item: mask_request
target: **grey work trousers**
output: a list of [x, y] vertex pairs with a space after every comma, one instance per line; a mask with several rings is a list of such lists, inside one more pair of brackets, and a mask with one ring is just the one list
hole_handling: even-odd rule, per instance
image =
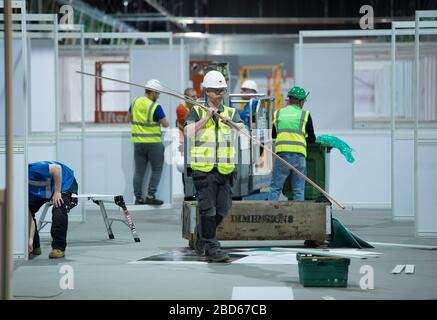
[[155, 195], [161, 176], [163, 167], [164, 159], [164, 147], [162, 143], [134, 143], [134, 151], [135, 171], [133, 180], [134, 194], [136, 198], [142, 197], [143, 193], [142, 191], [144, 178], [148, 163], [150, 162], [152, 170], [150, 179], [148, 187], [148, 195]]
[[231, 188], [233, 181], [233, 174], [225, 175], [221, 174], [214, 168], [212, 171], [207, 173], [199, 171], [193, 171], [192, 173], [193, 183], [197, 192], [197, 197], [200, 216], [200, 221], [197, 226], [197, 230], [199, 238], [205, 245], [205, 249], [206, 255], [213, 255], [216, 250], [220, 248], [220, 244], [216, 237], [216, 230], [218, 226], [230, 209], [232, 205], [232, 192]]

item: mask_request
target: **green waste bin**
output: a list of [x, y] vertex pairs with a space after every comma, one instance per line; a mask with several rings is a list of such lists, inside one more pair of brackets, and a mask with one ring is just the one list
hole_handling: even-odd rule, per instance
[[[327, 160], [332, 147], [329, 145], [317, 143], [307, 145], [307, 155], [306, 159], [307, 167], [307, 177], [318, 185], [325, 190], [327, 180], [325, 181], [327, 174]], [[320, 191], [319, 191], [306, 181], [305, 188], [305, 200], [315, 200], [321, 195]], [[284, 195], [290, 200], [293, 198], [291, 184], [291, 173], [284, 184], [283, 191]]]

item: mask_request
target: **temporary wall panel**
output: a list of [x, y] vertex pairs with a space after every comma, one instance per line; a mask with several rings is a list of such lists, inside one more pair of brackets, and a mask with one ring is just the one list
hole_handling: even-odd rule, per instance
[[418, 208], [416, 224], [416, 231], [418, 236], [429, 237], [437, 237], [437, 198], [436, 193], [437, 169], [437, 140], [431, 140], [426, 142], [419, 142], [418, 147]]
[[352, 45], [348, 44], [305, 44], [300, 55], [298, 46], [295, 47], [295, 70], [300, 68], [300, 78], [296, 79], [296, 85], [301, 86], [310, 93], [304, 108], [310, 111], [316, 131], [323, 130], [352, 129], [353, 121], [353, 68]]
[[[24, 161], [24, 151], [22, 147], [14, 147], [13, 162], [13, 175], [14, 179], [13, 186], [13, 253], [15, 257], [24, 258], [27, 244], [27, 232], [26, 228], [27, 224], [27, 211], [23, 200], [26, 196], [25, 191], [26, 190], [24, 180], [25, 182], [24, 171], [25, 166]], [[6, 172], [6, 156], [4, 152], [0, 150], [0, 173], [0, 189], [5, 189], [6, 185], [5, 176], [3, 173]]]
[[[151, 79], [158, 79], [163, 85], [165, 90], [183, 93], [184, 89], [188, 86], [189, 72], [189, 52], [187, 47], [184, 47], [182, 51], [179, 46], [174, 46], [170, 50], [168, 46], [164, 47], [142, 47], [132, 47], [130, 53], [130, 74], [131, 82], [140, 84], [144, 84]], [[176, 116], [176, 106], [183, 101], [161, 93], [158, 102], [163, 108], [166, 115], [170, 122], [170, 127], [175, 128]], [[172, 173], [172, 184], [169, 186], [165, 186], [166, 193], [176, 193], [181, 194], [180, 190], [182, 190], [181, 174], [177, 170], [174, 164], [170, 169]], [[144, 95], [144, 89], [131, 86], [131, 101], [135, 97]], [[161, 178], [160, 189], [164, 187], [164, 182]], [[171, 135], [167, 134], [167, 139], [171, 139]]]
[[[23, 79], [24, 73], [22, 55], [22, 43], [21, 39], [13, 39], [13, 86], [14, 124], [14, 136], [24, 136], [24, 131], [25, 125], [24, 118], [25, 112], [24, 85]], [[0, 114], [2, 120], [5, 113], [5, 89], [4, 76], [5, 72], [4, 63], [4, 40], [0, 39], [0, 57]], [[0, 121], [0, 135], [5, 134], [5, 121]]]
[[399, 139], [397, 138], [394, 142], [394, 181], [393, 190], [394, 194], [393, 215], [393, 219], [414, 219], [414, 159], [413, 140], [411, 138]]
[[31, 130], [33, 132], [55, 132], [55, 67], [54, 44], [52, 40], [48, 39], [31, 39], [30, 76], [31, 81], [30, 90], [30, 102], [31, 110], [30, 114]]

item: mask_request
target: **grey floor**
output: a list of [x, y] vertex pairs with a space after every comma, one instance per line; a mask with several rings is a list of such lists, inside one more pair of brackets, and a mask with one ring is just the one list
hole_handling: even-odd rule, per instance
[[[109, 241], [99, 211], [89, 211], [86, 223], [70, 222], [66, 258], [49, 261], [50, 241], [48, 234], [42, 237], [42, 255], [30, 260], [15, 262], [14, 281], [14, 295], [16, 299], [104, 299], [231, 300], [234, 287], [248, 287], [269, 288], [271, 293], [277, 287], [279, 293], [284, 287], [291, 289], [294, 300], [350, 299], [437, 299], [437, 251], [396, 247], [377, 247], [373, 250], [383, 253], [382, 257], [369, 259], [350, 259], [348, 288], [304, 288], [299, 282], [298, 265], [270, 264], [178, 264], [135, 264], [129, 263], [146, 257], [171, 251], [187, 246], [187, 241], [181, 238], [180, 208], [166, 210], [139, 212], [131, 212], [141, 241], [135, 244], [127, 227], [120, 223], [113, 223], [115, 239]], [[414, 222], [392, 222], [390, 211], [356, 211], [334, 212], [335, 217], [366, 241], [411, 244], [437, 245], [437, 239], [414, 239]], [[277, 246], [286, 244], [301, 245], [301, 242], [254, 241], [222, 242], [223, 246]], [[374, 289], [363, 290], [360, 286], [360, 267], [370, 265], [374, 271]], [[398, 264], [415, 264], [415, 274], [391, 274], [391, 270]], [[67, 274], [74, 276], [69, 279], [73, 289], [61, 289], [64, 273], [61, 267], [68, 264]], [[121, 216], [121, 212], [113, 211], [110, 216]]]

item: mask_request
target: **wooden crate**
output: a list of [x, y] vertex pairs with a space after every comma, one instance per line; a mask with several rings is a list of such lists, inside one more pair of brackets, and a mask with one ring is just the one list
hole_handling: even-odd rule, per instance
[[[217, 231], [217, 236], [219, 240], [325, 240], [329, 238], [331, 231], [331, 207], [325, 203], [316, 203], [312, 201], [295, 202], [291, 201], [233, 201], [232, 208], [219, 227]], [[196, 202], [186, 202], [183, 203], [183, 227], [182, 234], [185, 239], [192, 240], [192, 235], [196, 224], [198, 220], [198, 210]]]

